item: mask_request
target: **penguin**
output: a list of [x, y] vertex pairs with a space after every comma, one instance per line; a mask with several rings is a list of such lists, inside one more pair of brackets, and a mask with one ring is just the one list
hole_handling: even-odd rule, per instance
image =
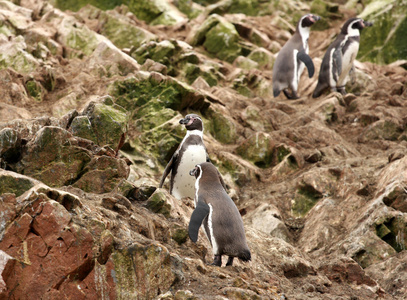
[[203, 162], [210, 161], [206, 148], [203, 141], [203, 122], [200, 116], [196, 114], [189, 114], [179, 121], [180, 124], [184, 125], [187, 131], [185, 136], [170, 160], [164, 170], [159, 186], [161, 189], [165, 180], [169, 173], [171, 172], [170, 186], [170, 194], [179, 200], [185, 197], [189, 197], [193, 199], [195, 194], [195, 178], [188, 176], [188, 172], [197, 164]]
[[[320, 19], [320, 17], [312, 14], [307, 14], [301, 18], [297, 24], [295, 33], [286, 43], [279, 52], [273, 67], [272, 79], [273, 83], [273, 93], [275, 98], [279, 96], [280, 92], [282, 91], [288, 99], [298, 99], [297, 91], [300, 77], [306, 66], [307, 68], [310, 79], [314, 73], [314, 65], [308, 53], [309, 53], [308, 40], [311, 26]], [[291, 94], [287, 91], [291, 89]]]
[[195, 243], [198, 238], [199, 229], [203, 223], [206, 234], [211, 244], [214, 256], [214, 260], [212, 264], [220, 267], [222, 264], [222, 255], [228, 255], [227, 266], [232, 266], [235, 257], [242, 261], [246, 262], [251, 260], [251, 253], [247, 244], [242, 218], [236, 206], [233, 201], [226, 192], [225, 185], [220, 174], [215, 166], [209, 162], [205, 162], [195, 166], [195, 168], [188, 173], [196, 178], [195, 187], [195, 196], [194, 200], [195, 208], [192, 214], [188, 228], [189, 237]]
[[326, 89], [330, 87], [331, 91], [346, 94], [345, 86], [349, 78], [350, 73], [354, 72], [354, 64], [353, 64], [358, 52], [360, 40], [360, 31], [366, 27], [372, 26], [372, 22], [367, 22], [360, 18], [349, 18], [344, 24], [340, 33], [332, 44], [328, 48], [323, 58], [321, 66], [317, 85], [313, 93], [313, 98], [319, 97]]

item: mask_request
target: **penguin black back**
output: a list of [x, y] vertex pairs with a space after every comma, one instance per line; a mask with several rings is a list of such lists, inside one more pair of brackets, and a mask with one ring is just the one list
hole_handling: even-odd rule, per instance
[[224, 183], [220, 174], [214, 165], [210, 163], [200, 163], [189, 174], [196, 177], [196, 182], [195, 209], [191, 217], [189, 228], [189, 234], [192, 241], [196, 242], [201, 224], [203, 223], [205, 231], [213, 249], [214, 257], [214, 265], [221, 266], [221, 255], [229, 255], [227, 265], [232, 265], [234, 256], [243, 261], [249, 261], [251, 258], [251, 254], [247, 245], [243, 223], [242, 219], [238, 210], [232, 199], [228, 195], [225, 190]]

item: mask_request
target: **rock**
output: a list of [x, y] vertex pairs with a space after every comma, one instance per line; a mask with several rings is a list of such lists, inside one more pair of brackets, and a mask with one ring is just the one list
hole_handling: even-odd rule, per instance
[[9, 128], [5, 128], [0, 131], [0, 158], [4, 159], [7, 162], [11, 162], [11, 163], [15, 162], [19, 160], [21, 155], [21, 146], [22, 142], [19, 134], [16, 130]]
[[255, 134], [245, 141], [236, 149], [236, 153], [243, 157], [244, 159], [248, 160], [257, 166], [263, 168], [271, 167], [275, 145], [270, 135], [266, 133], [260, 132]]
[[248, 58], [258, 63], [259, 68], [272, 69], [273, 67], [275, 58], [274, 57], [272, 53], [265, 49], [260, 47], [252, 51], [248, 56]]
[[241, 56], [239, 56], [235, 59], [234, 64], [235, 66], [246, 70], [256, 69], [258, 67], [258, 63], [248, 58]]
[[[362, 34], [359, 55], [361, 59], [383, 64], [388, 64], [399, 59], [404, 59], [407, 53], [405, 51], [406, 47], [406, 43], [403, 37], [405, 33], [405, 25], [407, 21], [405, 14], [405, 7], [402, 6], [400, 0], [394, 0], [388, 2], [374, 1], [370, 2], [359, 16], [364, 19], [373, 22], [373, 28], [371, 28]], [[387, 24], [398, 24], [391, 28]]]
[[[237, 139], [237, 130], [233, 121], [228, 117], [224, 114], [221, 113], [222, 109], [220, 106], [218, 111], [212, 109], [208, 109], [205, 114], [206, 118], [211, 120], [211, 123], [204, 122], [205, 127], [214, 137], [214, 138], [223, 143], [234, 143]], [[211, 106], [212, 107], [215, 105]]]
[[358, 138], [359, 141], [363, 143], [373, 140], [381, 139], [394, 141], [398, 139], [402, 132], [402, 128], [400, 126], [398, 121], [394, 119], [390, 118], [386, 118], [385, 120], [379, 120], [366, 127]]
[[171, 211], [171, 204], [169, 204], [167, 199], [168, 195], [160, 191], [155, 191], [147, 201], [146, 203], [146, 207], [152, 211], [156, 213], [160, 213], [164, 215], [167, 219], [170, 215]]
[[15, 71], [23, 73], [28, 73], [32, 72], [39, 67], [39, 63], [27, 50], [27, 46], [22, 36], [18, 36], [9, 41], [0, 41], [0, 61], [2, 66], [13, 68]]
[[139, 69], [139, 65], [136, 61], [126, 54], [121, 51], [109, 41], [103, 41], [97, 46], [95, 50], [90, 56], [87, 62], [90, 69], [94, 71], [97, 75], [101, 76], [105, 75], [110, 77], [114, 74], [126, 75], [134, 72]]
[[55, 10], [51, 10], [42, 17], [42, 21], [57, 29], [57, 42], [67, 47], [67, 57], [75, 57], [92, 54], [100, 42], [107, 40], [103, 36], [99, 35], [81, 23], [74, 17], [66, 15], [59, 11]]
[[6, 193], [14, 193], [17, 197], [21, 195], [33, 187], [37, 182], [37, 181], [30, 178], [13, 172], [0, 169], [0, 195]]
[[2, 250], [0, 250], [0, 296], [4, 292], [6, 292], [7, 287], [5, 281], [6, 280], [7, 280], [9, 275], [13, 268], [16, 260], [14, 259], [5, 252]]
[[192, 31], [186, 41], [193, 46], [203, 44], [207, 51], [221, 59], [229, 62], [233, 62], [235, 58], [239, 56], [241, 48], [238, 42], [239, 35], [234, 26], [218, 15], [214, 14], [209, 16], [202, 25], [196, 28]]
[[105, 103], [101, 103], [91, 102], [84, 110], [81, 117], [80, 115], [72, 120], [71, 129], [73, 134], [77, 136], [90, 139], [100, 146], [108, 146], [114, 149], [117, 149], [121, 139], [127, 132], [127, 128], [128, 120], [127, 111], [115, 104], [109, 102], [109, 97], [99, 99], [99, 102], [102, 100]]
[[91, 157], [91, 153], [87, 150], [72, 144], [69, 141], [73, 142], [73, 136], [67, 131], [61, 128], [52, 126], [46, 126], [39, 130], [36, 134], [34, 139], [27, 144], [27, 152], [23, 155], [22, 159], [18, 164], [16, 169], [19, 173], [33, 177], [51, 186], [62, 186], [71, 183], [77, 179], [78, 175], [82, 170], [84, 165], [90, 161]]
[[406, 288], [404, 284], [406, 281], [405, 273], [406, 263], [406, 250], [380, 263], [372, 265], [365, 269], [366, 274], [377, 281], [380, 286], [385, 290], [385, 292], [396, 298], [397, 297], [401, 297], [405, 296]]
[[100, 194], [112, 191], [122, 180], [127, 178], [129, 174], [129, 169], [127, 165], [124, 160], [119, 159], [107, 156], [102, 156], [98, 157], [96, 156], [91, 159], [82, 172], [85, 173], [72, 185], [87, 192], [99, 193]]
[[254, 210], [249, 213], [245, 216], [245, 221], [247, 225], [257, 230], [261, 231], [274, 237], [279, 238], [287, 242], [291, 242], [291, 237], [289, 232], [287, 228], [284, 224], [281, 219], [281, 214], [275, 206], [268, 204], [262, 204]]
[[131, 17], [126, 14], [128, 7], [121, 7], [114, 10], [104, 12], [90, 5], [88, 5], [80, 9], [77, 14], [81, 17], [94, 21], [95, 19], [98, 23], [98, 32], [109, 39], [115, 46], [121, 49], [134, 47], [137, 48], [146, 42], [158, 39], [154, 34], [135, 24]]

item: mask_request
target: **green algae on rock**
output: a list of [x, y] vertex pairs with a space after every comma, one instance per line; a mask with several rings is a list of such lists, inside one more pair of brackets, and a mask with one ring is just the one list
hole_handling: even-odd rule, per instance
[[373, 27], [367, 29], [362, 32], [359, 52], [358, 56], [361, 60], [374, 62], [380, 64], [388, 64], [407, 57], [407, 28], [407, 10], [403, 0], [374, 0], [368, 3], [359, 17], [373, 22]]
[[36, 181], [29, 177], [24, 176], [13, 172], [0, 169], [0, 195], [7, 193], [14, 193], [16, 197], [21, 195], [33, 187], [36, 183]]
[[272, 165], [273, 160], [273, 156], [275, 145], [272, 138], [269, 134], [261, 132], [257, 132], [248, 139], [241, 144], [236, 150], [237, 154], [251, 162], [255, 165], [262, 168], [266, 168]]

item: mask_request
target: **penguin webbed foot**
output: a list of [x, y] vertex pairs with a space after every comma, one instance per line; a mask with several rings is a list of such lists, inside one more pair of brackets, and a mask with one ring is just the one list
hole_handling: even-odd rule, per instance
[[287, 99], [292, 100], [299, 99], [299, 97], [296, 92], [297, 91], [292, 91], [292, 92], [290, 95], [287, 90], [283, 90], [283, 92]]
[[234, 257], [230, 256], [229, 255], [228, 260], [226, 264], [226, 266], [232, 266], [233, 264]]
[[346, 95], [347, 93], [345, 87], [346, 86], [340, 86], [342, 87], [337, 87], [337, 89], [336, 90], [343, 95]]
[[[216, 255], [215, 254], [213, 263], [209, 264], [211, 265], [221, 267], [222, 263], [222, 260], [221, 255]], [[228, 261], [229, 263], [229, 260]]]

